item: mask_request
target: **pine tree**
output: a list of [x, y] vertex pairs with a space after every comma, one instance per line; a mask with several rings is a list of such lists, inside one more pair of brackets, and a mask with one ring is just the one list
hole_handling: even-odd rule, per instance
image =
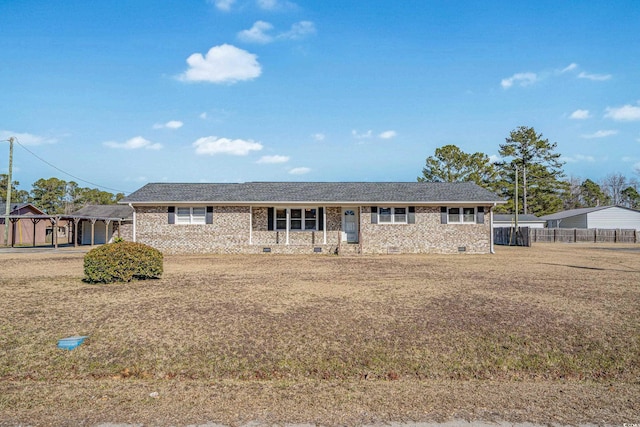
[[495, 166], [500, 170], [502, 179], [499, 185], [501, 194], [510, 200], [506, 209], [515, 210], [514, 204], [516, 175], [518, 179], [519, 198], [522, 197], [522, 213], [526, 214], [531, 213], [538, 215], [543, 215], [555, 212], [563, 208], [562, 193], [568, 190], [568, 183], [561, 179], [564, 175], [562, 168], [563, 163], [559, 160], [561, 155], [554, 152], [558, 143], [551, 143], [531, 127], [520, 126], [511, 132], [509, 137], [505, 139], [505, 143], [500, 145], [499, 155], [504, 159]]

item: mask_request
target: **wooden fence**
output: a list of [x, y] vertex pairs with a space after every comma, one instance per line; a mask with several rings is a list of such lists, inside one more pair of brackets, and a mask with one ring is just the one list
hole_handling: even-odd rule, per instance
[[585, 242], [600, 243], [640, 243], [639, 238], [639, 231], [632, 229], [587, 229], [551, 228], [532, 228], [528, 231], [532, 242], [550, 242], [573, 243]]

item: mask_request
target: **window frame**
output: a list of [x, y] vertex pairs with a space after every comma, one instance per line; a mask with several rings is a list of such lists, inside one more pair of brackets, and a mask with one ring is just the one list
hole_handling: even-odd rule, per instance
[[[409, 206], [377, 206], [377, 224], [385, 225], [404, 224], [409, 224]], [[398, 221], [397, 218], [398, 215], [404, 215], [404, 221]], [[400, 214], [396, 213], [396, 209], [404, 210], [404, 212]], [[383, 221], [382, 218], [385, 217], [389, 217], [390, 221]], [[390, 213], [381, 214], [382, 209]]]
[[[203, 206], [176, 206], [175, 211], [175, 225], [207, 225], [207, 207]], [[186, 213], [179, 211], [189, 209], [188, 217]], [[202, 211], [201, 215], [199, 212], [195, 215], [194, 210]]]
[[[447, 224], [477, 224], [477, 207], [473, 206], [447, 206]], [[452, 221], [452, 215], [457, 215], [459, 219], [456, 221]], [[466, 221], [465, 216], [473, 217], [473, 221]], [[456, 214], [451, 213], [452, 208], [458, 210], [458, 213]], [[472, 213], [465, 213], [465, 210], [472, 210]]]
[[[288, 226], [288, 230], [293, 232], [310, 231], [319, 231], [320, 211], [320, 207], [274, 207], [273, 224], [273, 231], [286, 231]], [[280, 221], [285, 221], [285, 228], [279, 228], [278, 223]], [[292, 221], [299, 222], [299, 227], [295, 228], [292, 227]], [[300, 216], [293, 216], [291, 211], [300, 211]], [[313, 220], [313, 228], [307, 228], [307, 224], [311, 222]], [[278, 216], [279, 211], [284, 211], [285, 217]], [[313, 211], [313, 216], [309, 213], [309, 218], [306, 211]]]

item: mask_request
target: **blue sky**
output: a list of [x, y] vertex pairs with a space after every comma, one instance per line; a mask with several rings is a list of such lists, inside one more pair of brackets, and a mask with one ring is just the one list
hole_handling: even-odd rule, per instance
[[[14, 153], [14, 178], [28, 191], [35, 180], [53, 176], [85, 186], [130, 193], [148, 182], [340, 181], [414, 181], [436, 148], [453, 143], [465, 151], [497, 156], [500, 143], [518, 126], [532, 126], [554, 143], [563, 157], [567, 176], [599, 180], [612, 173], [638, 178], [640, 157], [640, 2], [631, 1], [517, 1], [195, 0], [181, 1], [143, 0], [69, 0], [58, 2], [0, 0], [0, 139], [19, 138]], [[0, 142], [0, 173], [8, 170], [8, 142]]]

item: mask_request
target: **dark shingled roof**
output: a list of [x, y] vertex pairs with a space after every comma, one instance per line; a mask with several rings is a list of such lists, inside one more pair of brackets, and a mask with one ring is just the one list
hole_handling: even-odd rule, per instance
[[89, 218], [132, 219], [133, 215], [133, 210], [130, 206], [124, 205], [88, 205], [72, 213], [71, 216], [85, 217]]
[[459, 202], [503, 202], [505, 201], [493, 193], [473, 183], [434, 183], [412, 182], [250, 182], [246, 183], [151, 183], [134, 192], [119, 203], [171, 203], [175, 202], [208, 203], [216, 202], [225, 203], [271, 203], [275, 202], [294, 203], [319, 202], [334, 203], [384, 203], [399, 202], [410, 203]]

